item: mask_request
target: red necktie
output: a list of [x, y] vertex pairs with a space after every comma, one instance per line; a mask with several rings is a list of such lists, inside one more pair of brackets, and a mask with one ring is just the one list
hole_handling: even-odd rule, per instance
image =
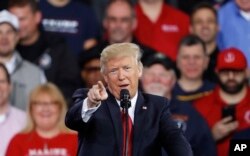
[[[128, 116], [128, 148], [127, 146], [128, 150], [128, 154], [127, 156], [132, 156], [132, 148], [133, 144], [132, 146], [133, 139], [132, 135], [133, 127], [132, 121], [129, 115]], [[122, 118], [123, 134], [123, 148], [122, 152], [123, 154], [121, 155], [126, 156], [125, 146], [126, 146], [126, 115], [123, 110], [122, 112], [121, 110]]]

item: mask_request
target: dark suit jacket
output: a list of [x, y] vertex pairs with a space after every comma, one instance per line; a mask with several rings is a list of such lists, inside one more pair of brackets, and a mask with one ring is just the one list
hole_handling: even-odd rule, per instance
[[[169, 156], [191, 156], [192, 152], [189, 144], [180, 130], [170, 118], [167, 99], [157, 96], [146, 94], [139, 92], [135, 110], [133, 133], [133, 156], [157, 156], [161, 155], [161, 147], [164, 147]], [[122, 156], [122, 140], [123, 142], [122, 122], [119, 105], [117, 103], [113, 95], [109, 94], [108, 99], [103, 101], [101, 105], [92, 116], [87, 123], [83, 122], [81, 113], [83, 101], [86, 97], [87, 90], [83, 89], [80, 89], [75, 92], [73, 96], [75, 103], [69, 110], [67, 113], [65, 123], [71, 129], [78, 131], [78, 141], [79, 139], [78, 155], [85, 156]]]

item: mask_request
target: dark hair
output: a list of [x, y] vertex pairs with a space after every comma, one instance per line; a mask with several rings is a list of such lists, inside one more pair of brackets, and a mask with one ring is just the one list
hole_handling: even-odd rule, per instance
[[157, 53], [155, 54], [146, 60], [145, 61], [143, 65], [146, 67], [150, 67], [155, 64], [160, 64], [167, 70], [174, 70], [174, 71], [176, 70], [175, 66], [175, 62], [170, 59], [169, 57], [165, 56], [164, 55], [160, 53]]
[[193, 21], [193, 18], [195, 13], [200, 10], [203, 9], [207, 9], [211, 11], [211, 13], [212, 11], [216, 19], [216, 23], [217, 21], [217, 11], [216, 10], [210, 3], [206, 2], [202, 2], [200, 3], [199, 3], [193, 7], [192, 11], [190, 15], [190, 20], [192, 25]]
[[[123, 2], [127, 4], [131, 10], [132, 14], [132, 17], [135, 17], [134, 5], [133, 4], [130, 0], [120, 0], [120, 2]], [[105, 9], [105, 18], [107, 15], [107, 11], [112, 4], [117, 2], [117, 0], [109, 0], [109, 1], [106, 6]]]
[[85, 52], [80, 53], [78, 61], [79, 68], [82, 70], [84, 69], [86, 64], [91, 61], [96, 59], [100, 59], [101, 48], [100, 50], [98, 47], [95, 47]]
[[192, 35], [188, 35], [181, 39], [181, 42], [180, 40], [178, 49], [179, 51], [181, 47], [184, 46], [191, 46], [195, 45], [200, 44], [202, 47], [205, 55], [207, 55], [206, 49], [205, 42], [201, 40], [198, 36], [194, 35], [190, 34]]
[[9, 0], [8, 4], [8, 8], [17, 7], [24, 7], [28, 5], [29, 5], [33, 13], [39, 11], [39, 9], [38, 4], [36, 0]]
[[11, 82], [10, 77], [10, 75], [7, 69], [4, 64], [0, 63], [0, 68], [2, 68], [4, 72], [7, 79], [7, 81], [10, 85]]

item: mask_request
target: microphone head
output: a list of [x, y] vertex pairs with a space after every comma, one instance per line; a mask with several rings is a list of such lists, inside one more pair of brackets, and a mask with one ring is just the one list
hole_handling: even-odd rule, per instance
[[126, 89], [121, 89], [120, 94], [120, 99], [125, 99], [123, 98], [127, 99], [130, 99], [130, 95], [128, 90]]
[[121, 107], [123, 108], [127, 107], [128, 108], [131, 106], [130, 101], [130, 95], [128, 90], [127, 89], [123, 89], [120, 91], [120, 95]]

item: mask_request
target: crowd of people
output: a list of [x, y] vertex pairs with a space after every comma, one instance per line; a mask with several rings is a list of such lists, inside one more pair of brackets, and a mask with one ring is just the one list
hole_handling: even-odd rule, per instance
[[[78, 131], [78, 133], [67, 128], [64, 122], [67, 110], [70, 108], [82, 110], [77, 106], [80, 94], [88, 94], [80, 91], [73, 94], [77, 88], [91, 88], [97, 84], [111, 90], [114, 85], [111, 75], [105, 73], [102, 68], [105, 49], [108, 46], [120, 43], [132, 43], [125, 46], [138, 45], [141, 65], [140, 70], [136, 75], [140, 80], [137, 88], [137, 82], [131, 82], [139, 91], [167, 98], [172, 119], [184, 134], [191, 147], [194, 156], [229, 156], [230, 141], [234, 139], [250, 139], [250, 92], [249, 88], [250, 78], [250, 1], [240, 0], [190, 0], [186, 1], [176, 0], [46, 0], [1, 0], [0, 5], [0, 135], [2, 139], [0, 146], [0, 156], [25, 155], [75, 155], [81, 152], [81, 138], [83, 134], [79, 131], [86, 128], [79, 125], [77, 117], [75, 126], [71, 115], [73, 122], [66, 122], [70, 128]], [[162, 155], [170, 155], [163, 144]], [[120, 53], [130, 53], [119, 46], [114, 51], [121, 48]], [[83, 117], [83, 123], [89, 121]], [[110, 134], [105, 129], [103, 133]], [[76, 111], [73, 115], [82, 112]], [[132, 94], [137, 96], [136, 91]], [[110, 74], [115, 74], [115, 70]]]

